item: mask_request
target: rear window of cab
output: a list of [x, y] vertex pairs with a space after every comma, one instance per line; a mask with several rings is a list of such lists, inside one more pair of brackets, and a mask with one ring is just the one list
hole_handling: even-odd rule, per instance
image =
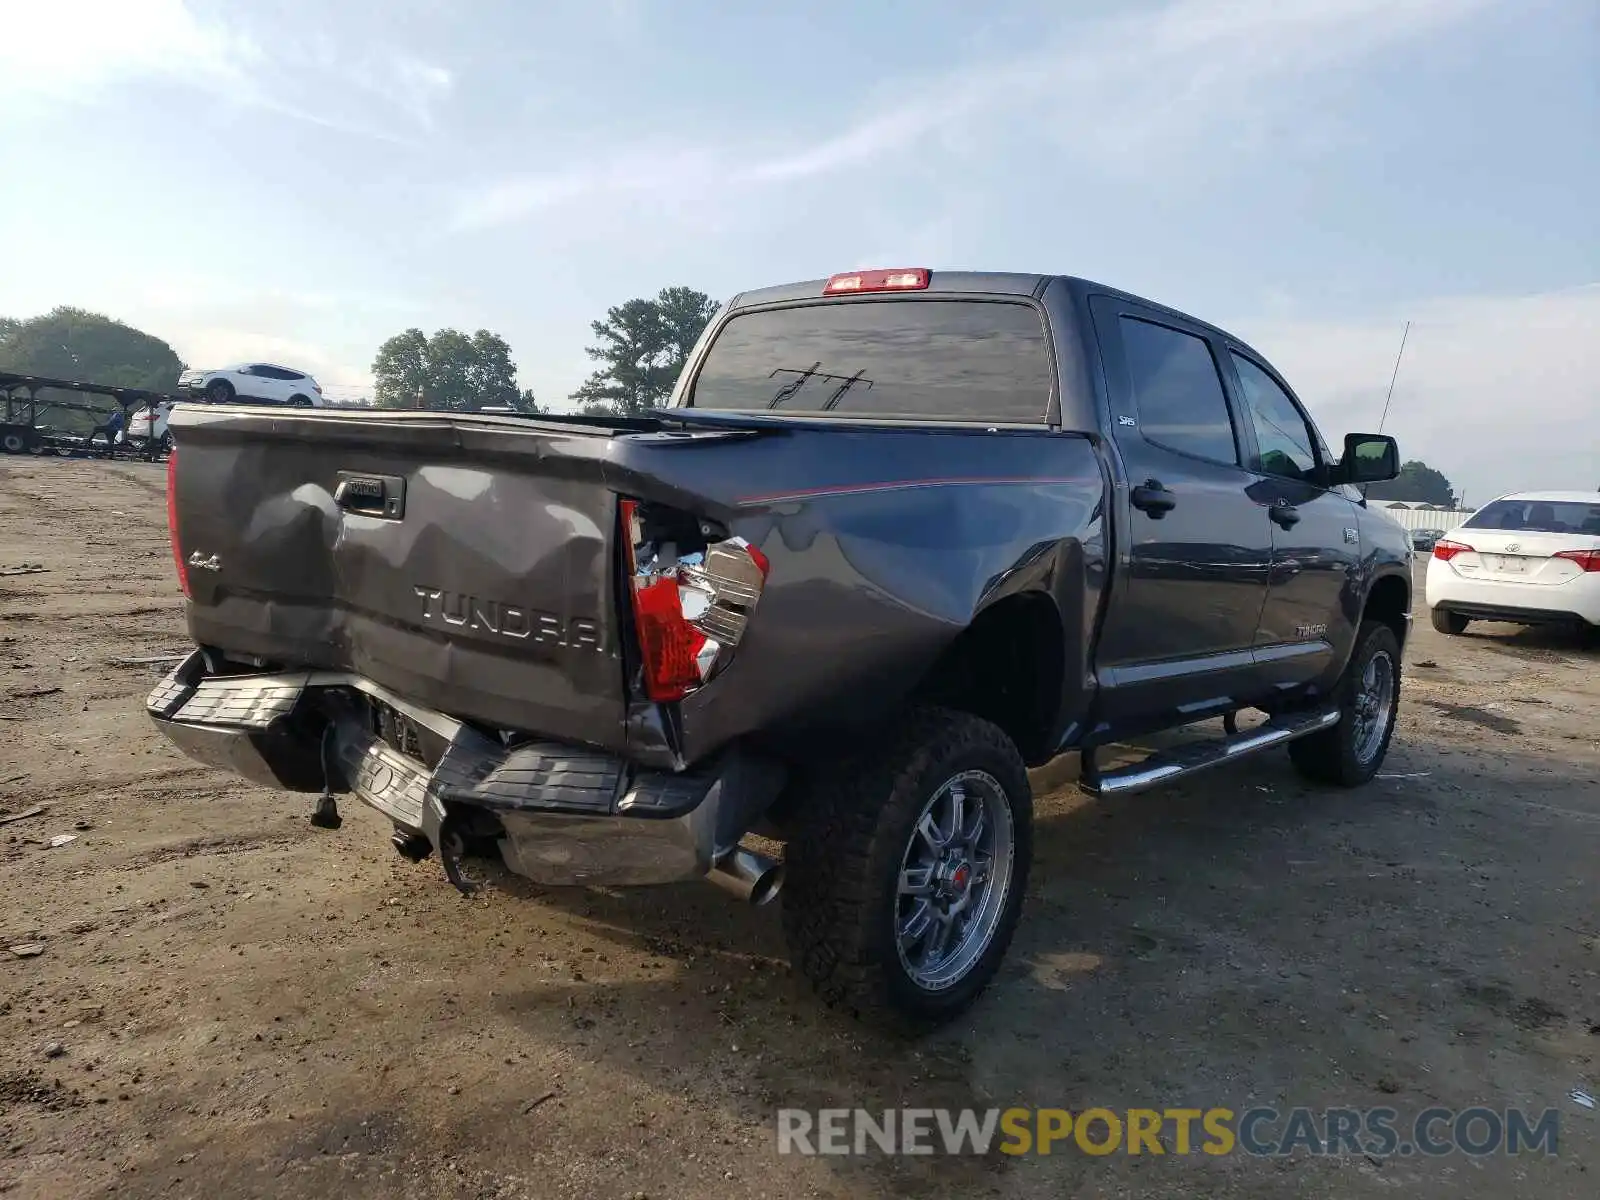
[[830, 413], [859, 417], [892, 417], [1015, 424], [1044, 423], [1048, 412], [1053, 369], [1040, 312], [1030, 304], [1000, 300], [895, 299], [822, 303], [736, 314], [722, 327], [703, 362], [687, 402], [693, 407], [718, 410]]

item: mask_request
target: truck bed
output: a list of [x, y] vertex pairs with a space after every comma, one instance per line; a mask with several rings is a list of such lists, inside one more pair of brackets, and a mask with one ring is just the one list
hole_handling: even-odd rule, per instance
[[[1019, 567], [1055, 569], [1063, 619], [1082, 627], [1085, 584], [1079, 541], [1059, 532], [1097, 525], [1104, 482], [1092, 444], [1078, 435], [771, 418], [604, 422], [425, 412], [293, 411], [184, 406], [175, 413], [174, 520], [190, 592], [188, 619], [195, 642], [266, 668], [352, 672], [414, 702], [491, 731], [516, 731], [600, 748], [654, 765], [682, 767], [750, 731], [846, 723], [898, 706], [945, 646], [987, 602], [1020, 585]], [[746, 539], [771, 561], [771, 582], [730, 669], [672, 706], [650, 703], [633, 680], [619, 508], [622, 497], [674, 506]], [[1051, 442], [1050, 471], [1039, 472], [1039, 438]]]

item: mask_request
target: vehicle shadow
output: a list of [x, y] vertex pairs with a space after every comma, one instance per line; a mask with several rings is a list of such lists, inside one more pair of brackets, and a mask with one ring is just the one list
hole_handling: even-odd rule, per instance
[[1589, 661], [1600, 661], [1600, 628], [1579, 628], [1556, 625], [1523, 626], [1493, 622], [1472, 622], [1459, 638], [1475, 639], [1501, 653], [1542, 662], [1559, 662], [1571, 657]]
[[[751, 910], [702, 885], [634, 892], [543, 892], [539, 901], [576, 915], [604, 937], [660, 957], [671, 985], [543, 984], [502, 992], [499, 1002], [512, 1020], [541, 1024], [552, 1007], [570, 1011], [593, 1056], [633, 1058], [652, 1079], [706, 1079], [694, 1069], [709, 1059], [727, 1065], [712, 1084], [690, 1084], [697, 1098], [771, 1129], [776, 1107], [1230, 1106], [1263, 1097], [1310, 1104], [1394, 1104], [1397, 1096], [1477, 1103], [1483, 1076], [1462, 1057], [1486, 1040], [1500, 1047], [1495, 1079], [1508, 1094], [1539, 1094], [1549, 1042], [1583, 1037], [1581, 984], [1559, 962], [1584, 952], [1563, 889], [1585, 888], [1600, 835], [1600, 784], [1553, 776], [1544, 760], [1492, 748], [1453, 752], [1398, 741], [1379, 780], [1353, 792], [1306, 785], [1278, 753], [1169, 789], [1109, 804], [1077, 795], [1070, 761], [1040, 771], [1035, 863], [1023, 922], [1000, 978], [970, 1014], [945, 1030], [919, 1037], [885, 1033], [823, 1010], [787, 968], [776, 906]], [[968, 1195], [1020, 1163], [993, 1153], [987, 1160], [841, 1159], [840, 1171], [866, 1171], [905, 1195]], [[1533, 928], [1552, 944], [1531, 960], [1521, 943]], [[1106, 1160], [1051, 1167], [1070, 1175]], [[1541, 862], [1542, 876], [1529, 879], [1525, 863]]]

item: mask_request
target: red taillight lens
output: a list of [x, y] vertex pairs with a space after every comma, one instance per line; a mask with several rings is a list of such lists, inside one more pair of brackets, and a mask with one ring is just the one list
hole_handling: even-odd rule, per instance
[[170, 540], [178, 581], [183, 594], [187, 599], [190, 595], [186, 566], [180, 543], [177, 516], [176, 487], [176, 475], [178, 456], [176, 448], [169, 453], [167, 469], [167, 512]]
[[1471, 546], [1448, 540], [1440, 540], [1435, 543], [1431, 555], [1438, 560], [1448, 562], [1458, 554], [1472, 551]]
[[707, 681], [726, 662], [742, 638], [749, 615], [764, 586], [771, 564], [760, 550], [738, 537], [719, 540], [698, 550], [688, 546], [659, 546], [649, 538], [642, 509], [638, 501], [623, 499], [619, 508], [645, 694], [659, 704], [679, 700]]
[[925, 267], [844, 273], [831, 276], [825, 285], [824, 295], [884, 291], [919, 290], [929, 288], [931, 274]]
[[1565, 551], [1557, 552], [1554, 557], [1576, 562], [1584, 572], [1600, 572], [1600, 549], [1583, 551]]
[[642, 586], [635, 584], [634, 597], [636, 625], [643, 662], [643, 677], [646, 693], [652, 701], [661, 702], [679, 700], [704, 681], [700, 655], [710, 647], [714, 656], [716, 648], [705, 635], [688, 623], [683, 613], [677, 580], [668, 574]]

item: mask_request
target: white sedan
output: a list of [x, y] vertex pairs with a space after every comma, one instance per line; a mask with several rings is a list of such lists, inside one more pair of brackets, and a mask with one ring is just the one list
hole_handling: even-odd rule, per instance
[[270, 363], [247, 363], [215, 370], [191, 370], [181, 373], [178, 382], [179, 392], [217, 403], [229, 403], [240, 401], [320, 407], [325, 405], [320, 384], [308, 373]]
[[1600, 492], [1521, 492], [1491, 502], [1435, 543], [1426, 573], [1425, 600], [1434, 629], [1447, 634], [1460, 634], [1473, 619], [1528, 624], [1579, 624], [1600, 627]]

